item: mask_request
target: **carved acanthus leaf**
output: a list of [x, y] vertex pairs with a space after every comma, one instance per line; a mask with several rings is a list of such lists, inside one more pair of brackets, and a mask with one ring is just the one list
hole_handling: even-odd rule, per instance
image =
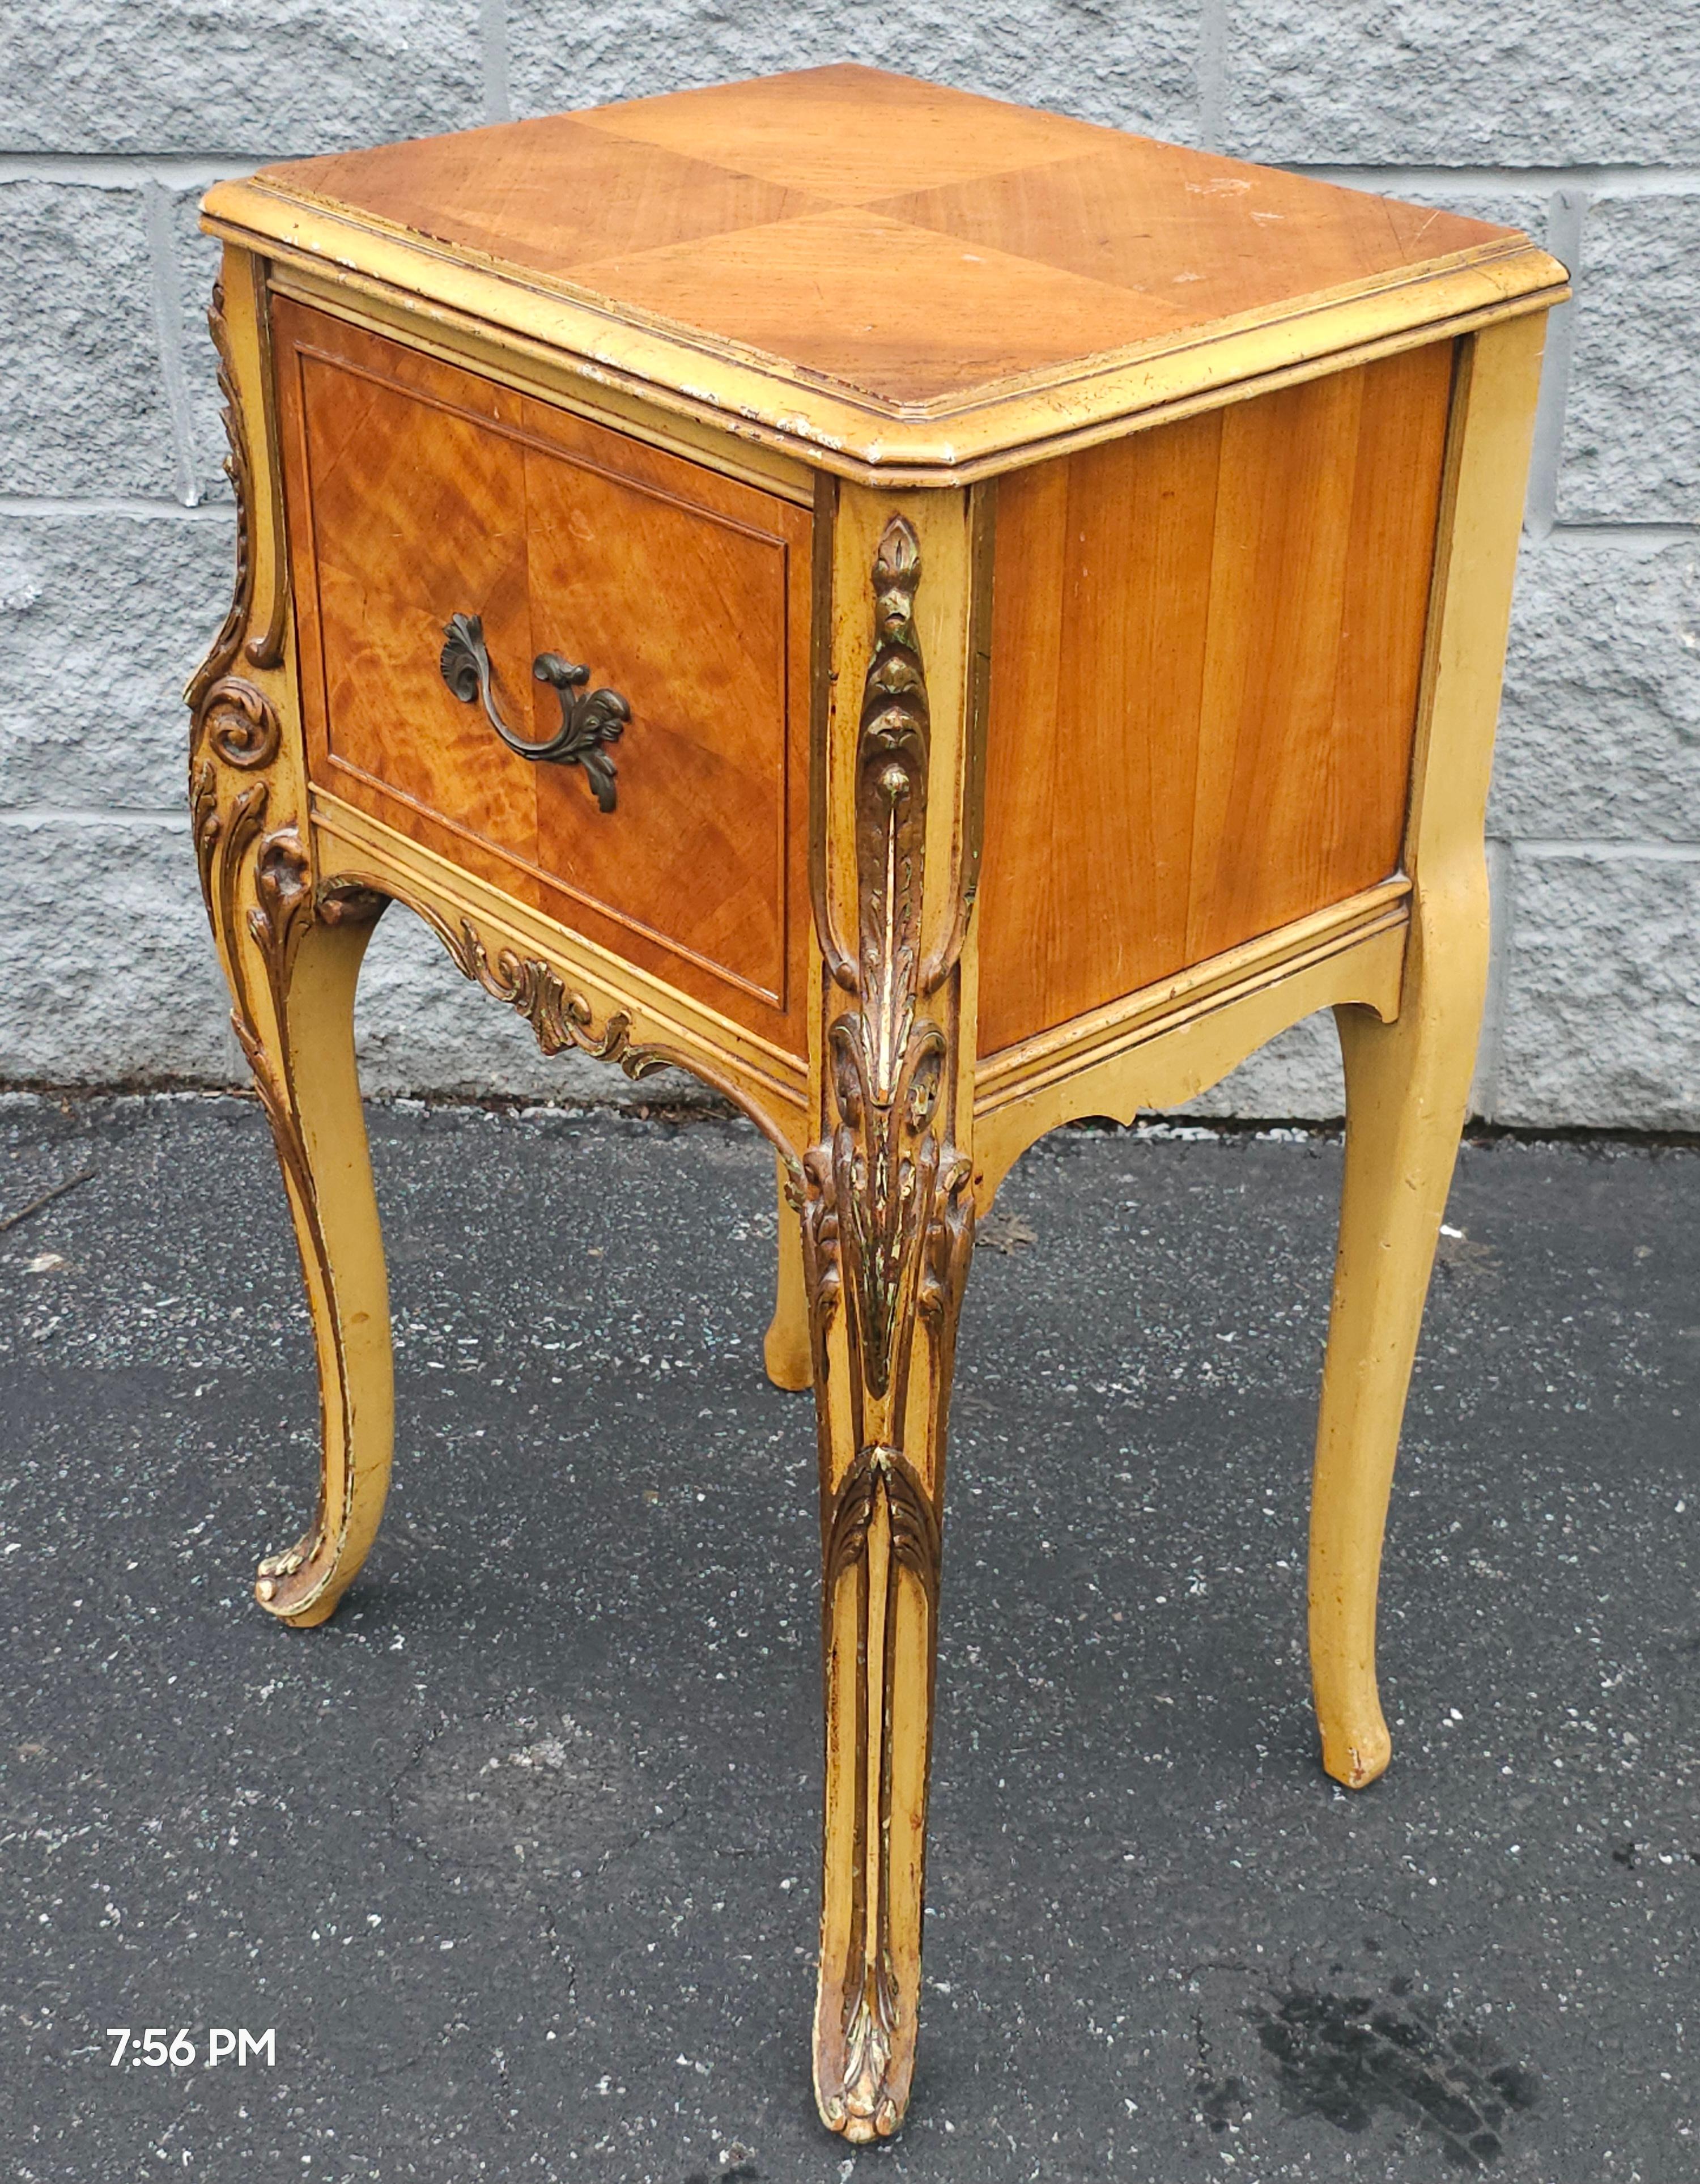
[[872, 569], [875, 642], [864, 686], [856, 758], [856, 847], [859, 913], [854, 1006], [835, 1017], [828, 1030], [828, 1085], [834, 1123], [805, 1160], [803, 1213], [805, 1257], [820, 1369], [825, 1370], [824, 1333], [842, 1297], [851, 1297], [849, 1333], [856, 1377], [900, 1413], [906, 1350], [898, 1332], [911, 1307], [934, 1319], [965, 1273], [973, 1218], [967, 1164], [935, 1125], [947, 1052], [944, 1029], [921, 1012], [920, 968], [930, 723], [925, 676], [913, 619], [922, 566], [917, 536], [906, 518], [894, 515], [881, 535]]
[[[826, 1136], [805, 1152], [800, 1178], [804, 1261], [817, 1379], [827, 1379], [829, 1329], [842, 1308], [850, 1371], [848, 1407], [856, 1452], [833, 1491], [824, 1541], [828, 1616], [844, 1585], [855, 1585], [855, 1663], [847, 1652], [839, 1674], [867, 1675], [876, 1656], [883, 1668], [863, 1697], [855, 1731], [852, 1869], [862, 1877], [853, 1898], [846, 1961], [833, 1974], [844, 2010], [821, 2099], [825, 2120], [856, 2142], [889, 2134], [899, 2118], [892, 2073], [903, 2027], [891, 1947], [892, 1746], [899, 1575], [909, 1572], [936, 1614], [941, 1532], [935, 1490], [900, 1447], [917, 1326], [931, 1347], [934, 1400], [948, 1381], [956, 1314], [973, 1243], [972, 1165], [950, 1141], [945, 1096], [950, 1057], [945, 1028], [926, 1012], [921, 961], [931, 718], [914, 615], [922, 565], [917, 533], [903, 516], [893, 516], [880, 538], [872, 568], [874, 644], [864, 684], [856, 761], [856, 950], [853, 966], [833, 964], [834, 979], [853, 996], [827, 1029]], [[889, 1553], [871, 1556], [869, 1537], [881, 1519]]]
[[217, 386], [222, 401], [221, 417], [229, 448], [222, 466], [231, 482], [236, 500], [235, 571], [231, 604], [203, 663], [185, 688], [185, 701], [199, 721], [205, 700], [212, 688], [237, 659], [251, 609], [253, 581], [249, 534], [251, 491], [248, 444], [241, 404], [233, 376], [222, 281], [215, 283], [207, 320], [215, 354]]
[[516, 1008], [530, 1023], [542, 1050], [549, 1056], [570, 1049], [594, 1060], [616, 1062], [627, 1077], [637, 1081], [666, 1066], [668, 1057], [655, 1049], [632, 1043], [632, 1017], [624, 1011], [611, 1012], [599, 1033], [595, 1029], [591, 1004], [582, 995], [567, 989], [558, 973], [538, 958], [523, 958], [513, 949], [502, 949], [493, 962], [471, 921], [463, 918], [457, 932], [434, 918], [432, 922], [457, 967], [493, 996]]

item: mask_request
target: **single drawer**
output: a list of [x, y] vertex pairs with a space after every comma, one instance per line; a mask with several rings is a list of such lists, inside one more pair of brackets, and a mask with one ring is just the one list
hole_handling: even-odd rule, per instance
[[[802, 1052], [794, 1016], [805, 943], [806, 750], [810, 513], [788, 501], [326, 313], [276, 298], [273, 330], [310, 766], [320, 783], [627, 959]], [[510, 749], [488, 716], [487, 705], [518, 740], [577, 744], [589, 763], [535, 760]], [[477, 620], [489, 667], [481, 690], [476, 644], [443, 652], [454, 617]], [[561, 663], [589, 671], [584, 682], [565, 681]]]

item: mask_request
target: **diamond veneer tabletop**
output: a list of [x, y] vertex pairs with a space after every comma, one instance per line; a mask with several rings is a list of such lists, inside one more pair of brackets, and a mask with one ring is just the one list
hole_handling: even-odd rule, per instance
[[[1196, 344], [1221, 331], [1315, 313], [1318, 302], [1422, 285], [1448, 267], [1482, 269], [1481, 304], [1562, 282], [1563, 271], [1514, 231], [855, 65], [839, 65], [276, 166], [209, 198], [216, 225], [227, 191], [243, 192], [248, 228], [255, 203], [293, 203], [707, 351], [821, 387], [895, 417], [949, 414], [1000, 387], [1051, 385], [1112, 359]], [[1402, 306], [1407, 325], [1425, 319], [1421, 302]]]

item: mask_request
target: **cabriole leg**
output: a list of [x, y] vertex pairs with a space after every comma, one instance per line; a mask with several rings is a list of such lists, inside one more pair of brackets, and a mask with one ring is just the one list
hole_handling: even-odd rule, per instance
[[1541, 354], [1542, 318], [1536, 314], [1472, 336], [1459, 347], [1424, 689], [1420, 705], [1405, 860], [1413, 877], [1412, 922], [1398, 1018], [1385, 1024], [1361, 1006], [1338, 1009], [1346, 1086], [1346, 1162], [1337, 1264], [1318, 1438], [1311, 1529], [1310, 1624], [1313, 1684], [1326, 1771], [1348, 1787], [1367, 1786], [1385, 1769], [1391, 1749], [1375, 1685], [1374, 1626], [1382, 1537], [1398, 1435], [1433, 1257], [1469, 1095], [1487, 969], [1490, 919], [1482, 830]]
[[1389, 1024], [1359, 1006], [1336, 1010], [1346, 1076], [1346, 1150], [1338, 1252], [1318, 1426], [1310, 1534], [1310, 1638], [1315, 1701], [1325, 1771], [1349, 1788], [1365, 1787], [1388, 1766], [1391, 1746], [1379, 1700], [1375, 1668], [1375, 1621], [1382, 1540], [1401, 1425], [1431, 1268], [1469, 1098], [1486, 969], [1486, 902], [1478, 898], [1447, 916], [1419, 905], [1399, 1017]]
[[[911, 504], [917, 521], [844, 489], [834, 548], [848, 632], [859, 624], [847, 606], [872, 579], [873, 643], [867, 651], [850, 644], [836, 688], [848, 699], [860, 669], [860, 710], [834, 702], [833, 749], [839, 755], [831, 847], [841, 902], [855, 904], [854, 944], [841, 937], [822, 887], [821, 1006], [812, 1035], [821, 1134], [803, 1159], [801, 1244], [817, 1415], [824, 1584], [825, 1785], [822, 1940], [814, 2040], [815, 2090], [822, 2121], [855, 2143], [891, 2134], [903, 2120], [915, 2066], [919, 2003], [926, 1823], [938, 1618], [945, 1424], [958, 1315], [972, 1249], [973, 950], [959, 870], [945, 872], [939, 906], [926, 908], [928, 794], [955, 794], [965, 767], [960, 665], [970, 657], [969, 504], [943, 494]], [[934, 576], [937, 621], [916, 611], [924, 551]], [[945, 699], [934, 708], [922, 655], [934, 638]]]
[[325, 1620], [360, 1567], [375, 1532], [387, 1488], [392, 1435], [392, 1374], [386, 1279], [354, 1063], [352, 1018], [358, 967], [384, 898], [354, 884], [315, 888], [304, 824], [307, 800], [293, 677], [280, 478], [269, 436], [269, 334], [263, 266], [242, 249], [228, 246], [209, 316], [238, 514], [235, 591], [229, 614], [184, 695], [192, 714], [189, 803], [202, 889], [232, 1001], [232, 1023], [273, 1130], [304, 1265], [321, 1380], [323, 1464], [319, 1514], [296, 1546], [261, 1563], [255, 1591], [262, 1604], [283, 1620], [305, 1625]]
[[386, 1273], [355, 1063], [353, 1007], [360, 966], [384, 898], [358, 889], [314, 902], [306, 857], [293, 824], [263, 833], [269, 784], [250, 782], [220, 800], [221, 772], [209, 758], [195, 775], [194, 818], [207, 900], [232, 997], [232, 1023], [271, 1127], [302, 1259], [320, 1382], [322, 1464], [318, 1508], [312, 1524], [296, 1544], [261, 1561], [254, 1589], [259, 1602], [279, 1618], [303, 1627], [325, 1621], [360, 1568], [375, 1535], [388, 1487], [393, 1436], [393, 1371]]
[[300, 1252], [311, 1318], [321, 1392], [322, 1458], [318, 1506], [312, 1524], [293, 1546], [260, 1562], [255, 1589], [258, 1600], [281, 1619], [304, 1628], [326, 1620], [358, 1573], [375, 1538], [386, 1499], [391, 1468], [393, 1411], [392, 1346], [386, 1269], [355, 1062], [353, 1028], [355, 984], [372, 923], [366, 919], [310, 926], [294, 956], [286, 1000], [287, 1033], [281, 1098], [266, 1097]]
[[[924, 1131], [904, 1144], [903, 1107], [914, 1096], [929, 1111], [938, 1096], [936, 1055], [919, 1065], [930, 1086], [902, 1085], [890, 1106], [863, 1100], [860, 1081], [843, 1109], [852, 1119], [808, 1156], [805, 1247], [813, 1308], [822, 1535], [826, 1768], [822, 1943], [814, 2041], [816, 2092], [822, 2120], [855, 2142], [891, 2133], [905, 2114], [914, 2066], [920, 1991], [926, 1822], [938, 1618], [946, 1418], [957, 1321], [971, 1249], [972, 1206], [967, 1162], [945, 1138]], [[860, 1073], [846, 1034], [844, 1066]]]

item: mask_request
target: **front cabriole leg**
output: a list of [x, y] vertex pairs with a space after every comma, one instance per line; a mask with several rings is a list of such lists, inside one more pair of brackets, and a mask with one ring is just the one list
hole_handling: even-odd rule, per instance
[[300, 1254], [320, 1383], [321, 1465], [317, 1509], [306, 1531], [290, 1546], [260, 1561], [254, 1591], [259, 1603], [281, 1619], [302, 1627], [325, 1621], [360, 1569], [374, 1540], [387, 1492], [393, 1439], [393, 1368], [386, 1271], [355, 1062], [353, 1009], [360, 965], [385, 899], [361, 889], [315, 899], [300, 836], [292, 823], [265, 831], [265, 784], [249, 784], [220, 804], [204, 760], [195, 785], [195, 821], [209, 905], [232, 996], [231, 1020], [272, 1131]]
[[804, 1158], [801, 1235], [818, 1423], [822, 1542], [826, 1765], [822, 1941], [814, 2040], [814, 2083], [822, 2121], [855, 2142], [891, 2134], [904, 2117], [914, 2070], [920, 1990], [925, 1836], [937, 1634], [946, 1416], [958, 1315], [972, 1249], [971, 1068], [965, 1066], [961, 940], [928, 963], [922, 932], [929, 770], [938, 762], [914, 616], [921, 543], [907, 518], [894, 515], [880, 532], [873, 568], [877, 637], [864, 684], [854, 765], [854, 858], [858, 944], [838, 952], [827, 929], [820, 1025], [822, 1136]]
[[282, 1620], [304, 1626], [325, 1620], [360, 1568], [376, 1532], [390, 1478], [393, 1400], [387, 1283], [354, 1063], [352, 1011], [358, 967], [384, 898], [364, 888], [315, 888], [307, 831], [304, 759], [288, 668], [288, 611], [278, 479], [264, 441], [267, 370], [266, 304], [258, 262], [229, 249], [209, 320], [217, 351], [238, 521], [233, 603], [209, 656], [185, 692], [192, 713], [189, 805], [201, 883], [232, 1004], [231, 1022], [273, 1133], [303, 1263], [321, 1385], [322, 1465], [317, 1513], [298, 1541], [260, 1563], [255, 1591], [260, 1603]]

